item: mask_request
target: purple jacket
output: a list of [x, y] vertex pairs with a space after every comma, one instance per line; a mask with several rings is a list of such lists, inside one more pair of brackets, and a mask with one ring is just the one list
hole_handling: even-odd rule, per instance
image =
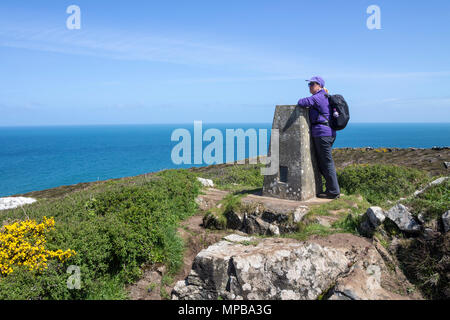
[[[330, 128], [329, 126], [321, 124], [314, 124], [312, 123], [320, 122], [329, 121], [331, 112], [328, 99], [324, 90], [320, 90], [320, 91], [310, 97], [305, 98], [298, 100], [298, 106], [310, 108], [309, 113], [309, 118], [311, 125], [312, 131], [312, 137], [331, 136], [336, 136], [336, 131]], [[326, 115], [326, 118], [315, 109], [318, 108], [322, 113]], [[314, 106], [315, 104], [315, 108], [311, 108]]]

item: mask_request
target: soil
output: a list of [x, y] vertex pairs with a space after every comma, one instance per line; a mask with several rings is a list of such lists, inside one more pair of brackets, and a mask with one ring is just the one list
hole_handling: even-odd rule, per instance
[[[129, 293], [129, 298], [133, 300], [157, 300], [168, 299], [173, 288], [177, 281], [184, 280], [188, 275], [191, 269], [195, 257], [200, 251], [219, 241], [225, 236], [232, 233], [237, 233], [233, 230], [227, 231], [216, 231], [206, 229], [202, 227], [202, 223], [203, 215], [195, 215], [182, 222], [178, 231], [184, 242], [186, 249], [184, 253], [183, 265], [181, 269], [172, 279], [171, 284], [162, 284], [162, 279], [166, 269], [161, 265], [157, 265], [143, 269], [143, 275], [139, 281], [134, 284], [130, 285], [127, 289]], [[161, 294], [161, 287], [163, 288], [162, 292], [166, 292], [168, 295]]]

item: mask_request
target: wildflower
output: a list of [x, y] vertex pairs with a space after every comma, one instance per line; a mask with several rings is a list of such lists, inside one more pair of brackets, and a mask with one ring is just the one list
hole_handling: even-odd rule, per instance
[[45, 248], [46, 241], [45, 234], [54, 229], [55, 223], [54, 218], [43, 217], [43, 221], [39, 224], [34, 220], [28, 220], [16, 222], [9, 225], [5, 225], [0, 231], [0, 275], [5, 276], [13, 272], [15, 266], [22, 266], [26, 267], [31, 271], [43, 271], [48, 267], [47, 263], [49, 259], [55, 258], [63, 262], [77, 253], [73, 250], [69, 249], [65, 251], [59, 249], [55, 251], [49, 250]]

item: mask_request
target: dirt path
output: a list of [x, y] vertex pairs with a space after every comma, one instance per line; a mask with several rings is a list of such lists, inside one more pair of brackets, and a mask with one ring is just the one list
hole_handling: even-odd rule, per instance
[[[181, 222], [178, 232], [185, 244], [185, 249], [182, 269], [169, 281], [163, 282], [163, 277], [165, 273], [165, 268], [162, 264], [152, 266], [145, 269], [141, 279], [127, 288], [131, 300], [155, 300], [168, 299], [173, 288], [177, 281], [186, 279], [191, 269], [193, 261], [197, 254], [202, 250], [219, 241], [226, 235], [234, 233], [241, 234], [238, 230], [218, 231], [206, 229], [202, 227], [203, 212], [217, 205], [229, 192], [212, 188], [203, 189], [204, 194], [201, 195], [196, 199], [200, 209], [197, 215], [191, 217]], [[315, 198], [304, 202], [272, 198], [255, 195], [248, 195], [242, 199], [245, 202], [260, 202], [269, 207], [277, 208], [277, 210], [293, 210], [299, 206], [317, 204], [328, 202], [333, 200]]]
[[171, 279], [170, 283], [162, 283], [164, 273], [166, 268], [162, 265], [156, 265], [144, 270], [144, 273], [140, 280], [127, 288], [131, 300], [155, 300], [168, 299], [173, 288], [177, 281], [185, 279], [190, 272], [194, 258], [201, 250], [206, 248], [212, 244], [217, 242], [223, 237], [230, 233], [236, 233], [232, 231], [214, 231], [206, 229], [201, 226], [203, 215], [195, 215], [182, 222], [178, 232], [182, 238], [185, 244], [185, 249], [182, 269]]

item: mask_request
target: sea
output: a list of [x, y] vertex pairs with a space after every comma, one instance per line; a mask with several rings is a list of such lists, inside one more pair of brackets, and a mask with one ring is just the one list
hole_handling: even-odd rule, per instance
[[[259, 140], [256, 153], [266, 155], [269, 142], [271, 123], [202, 123], [200, 130], [194, 131], [194, 123], [188, 124], [109, 125], [52, 126], [0, 127], [0, 197], [3, 197], [65, 185], [137, 175], [172, 168], [184, 168], [209, 165], [202, 157], [202, 150], [206, 151], [209, 144], [223, 140], [223, 162], [227, 161], [226, 138], [226, 130], [243, 130], [254, 129]], [[450, 146], [450, 123], [349, 123], [345, 129], [338, 132], [333, 148], [354, 147], [430, 148], [434, 146]], [[245, 155], [241, 152], [239, 157], [237, 142], [233, 148], [236, 160], [257, 155], [249, 149], [249, 143], [245, 143]], [[181, 142], [187, 151], [178, 154], [184, 156], [185, 163], [180, 163], [172, 155]], [[172, 139], [173, 133], [178, 133], [184, 138]], [[208, 131], [213, 137], [206, 140]], [[263, 132], [267, 133], [265, 141]], [[190, 149], [186, 147], [190, 142]]]

